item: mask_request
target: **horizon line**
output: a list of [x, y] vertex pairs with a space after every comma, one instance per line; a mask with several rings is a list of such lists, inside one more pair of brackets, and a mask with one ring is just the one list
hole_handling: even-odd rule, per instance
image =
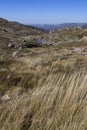
[[17, 22], [21, 24], [30, 25], [53, 25], [66, 24], [87, 24], [87, 22], [65, 22], [53, 23], [31, 23], [23, 22], [19, 20], [13, 20], [5, 18], [0, 17], [0, 19], [2, 19], [6, 20], [10, 22]]

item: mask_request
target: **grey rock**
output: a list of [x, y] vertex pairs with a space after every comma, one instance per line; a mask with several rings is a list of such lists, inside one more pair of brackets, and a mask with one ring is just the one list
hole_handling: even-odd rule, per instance
[[8, 46], [10, 48], [14, 48], [15, 46], [15, 44], [13, 43], [9, 43]]
[[1, 101], [9, 101], [11, 99], [8, 94], [5, 94], [5, 95], [1, 97]]

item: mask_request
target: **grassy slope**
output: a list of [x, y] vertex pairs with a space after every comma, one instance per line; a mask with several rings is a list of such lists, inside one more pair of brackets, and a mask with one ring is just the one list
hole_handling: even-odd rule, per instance
[[[87, 128], [87, 70], [87, 44], [82, 42], [80, 43], [62, 44], [55, 47], [47, 47], [41, 48], [43, 47], [29, 49], [25, 48], [18, 53], [23, 57], [18, 56], [12, 57], [13, 52], [18, 51], [17, 49], [7, 49], [7, 44], [12, 40], [14, 40], [19, 37], [21, 38], [26, 32], [26, 36], [30, 34], [30, 33], [35, 35], [35, 32], [38, 36], [39, 32], [34, 28], [29, 28], [24, 26], [17, 23], [10, 23], [5, 20], [3, 26], [3, 18], [2, 20], [3, 28], [7, 26], [9, 27], [4, 30], [0, 27], [0, 130], [86, 130]], [[80, 32], [77, 29], [76, 32], [63, 30], [58, 33], [52, 34], [52, 40], [58, 41], [58, 37], [62, 39], [69, 33], [71, 38], [76, 36], [77, 37]], [[5, 93], [9, 95], [11, 99], [9, 101], [3, 102], [1, 100], [2, 96], [6, 94]], [[85, 48], [83, 52], [75, 52], [73, 48]], [[47, 40], [49, 40], [49, 35], [45, 34], [42, 36], [47, 36]], [[82, 37], [87, 34], [82, 33], [80, 37]]]
[[9, 53], [8, 56], [4, 55], [4, 58], [0, 65], [0, 81], [0, 89], [1, 87], [0, 93], [2, 90], [2, 95], [6, 91], [11, 98], [11, 100], [0, 104], [0, 129], [3, 130], [86, 130], [87, 128], [87, 95], [86, 97], [87, 89], [87, 79], [86, 60], [87, 56], [86, 55], [86, 51], [81, 54], [75, 53], [77, 52], [72, 52], [71, 47], [67, 47], [59, 46], [59, 49], [58, 47], [46, 48], [26, 49], [20, 52], [23, 56], [24, 57], [16, 58], [12, 59]]

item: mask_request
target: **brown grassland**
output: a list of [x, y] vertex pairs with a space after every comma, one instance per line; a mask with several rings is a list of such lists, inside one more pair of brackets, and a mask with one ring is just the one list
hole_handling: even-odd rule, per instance
[[[8, 94], [11, 100], [5, 101], [0, 100], [0, 130], [87, 130], [87, 51], [86, 44], [76, 44], [72, 45], [66, 44], [68, 45], [60, 45], [56, 47], [41, 47], [37, 48], [27, 49], [20, 50], [21, 57], [15, 56], [17, 57], [12, 57], [13, 50], [9, 51], [5, 50], [1, 52], [0, 63], [0, 95]], [[84, 51], [80, 53], [74, 51], [73, 47], [85, 47]]]

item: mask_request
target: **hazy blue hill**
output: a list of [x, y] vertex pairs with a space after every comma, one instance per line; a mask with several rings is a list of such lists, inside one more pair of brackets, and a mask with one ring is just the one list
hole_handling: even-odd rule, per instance
[[56, 25], [46, 24], [43, 25], [39, 24], [33, 24], [34, 27], [41, 28], [45, 30], [49, 30], [47, 31], [51, 30], [62, 29], [66, 27], [70, 27], [68, 28], [80, 26], [82, 27], [86, 27], [87, 29], [87, 23], [64, 23], [62, 24], [54, 24]]

